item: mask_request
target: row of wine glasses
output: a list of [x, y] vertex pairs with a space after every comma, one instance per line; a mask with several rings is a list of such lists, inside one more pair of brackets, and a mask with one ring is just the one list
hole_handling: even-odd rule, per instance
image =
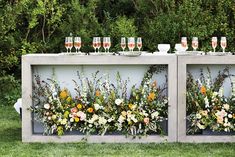
[[[133, 52], [133, 51], [135, 47], [135, 38], [133, 37], [128, 37], [128, 46], [129, 50]], [[123, 49], [123, 53], [126, 47], [126, 38], [125, 37], [121, 37], [121, 44], [120, 42], [121, 48]], [[142, 38], [140, 37], [138, 37], [136, 42], [138, 50], [140, 51], [142, 47]]]
[[[182, 37], [181, 40], [181, 45], [184, 50], [187, 50], [188, 48], [187, 41], [187, 37]], [[198, 37], [193, 37], [192, 40], [192, 47], [195, 52], [198, 47]]]
[[65, 46], [67, 50], [67, 54], [70, 50], [71, 53], [71, 50], [73, 47], [74, 46], [76, 50], [76, 53], [80, 52], [81, 44], [81, 37], [74, 37], [74, 41], [73, 42], [73, 37], [65, 37]]
[[[221, 37], [220, 44], [221, 48], [223, 49], [223, 54], [225, 51], [225, 49], [227, 45], [226, 37]], [[187, 50], [188, 48], [187, 41], [187, 37], [182, 37], [181, 40], [181, 45], [184, 50]], [[192, 47], [195, 52], [198, 47], [198, 37], [193, 37], [192, 40]], [[212, 46], [214, 53], [217, 46], [217, 37], [212, 37]]]
[[[97, 48], [98, 53], [101, 46], [101, 37], [93, 37], [93, 43], [92, 44], [96, 54], [96, 50]], [[111, 41], [110, 37], [103, 37], [103, 47], [105, 50], [105, 52], [109, 52], [109, 50], [111, 46]]]
[[[225, 49], [227, 46], [227, 42], [226, 37], [221, 37], [220, 44], [221, 48], [223, 49], [223, 53], [225, 53]], [[218, 41], [217, 37], [212, 37], [212, 47], [215, 53], [215, 50], [217, 46], [217, 41]]]

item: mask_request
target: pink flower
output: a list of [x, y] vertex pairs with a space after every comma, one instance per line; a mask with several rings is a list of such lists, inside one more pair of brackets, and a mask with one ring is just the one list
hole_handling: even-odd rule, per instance
[[149, 118], [145, 117], [147, 118], [144, 118], [144, 122], [145, 124], [149, 124]]
[[71, 112], [74, 113], [78, 112], [78, 109], [75, 107], [71, 109]]

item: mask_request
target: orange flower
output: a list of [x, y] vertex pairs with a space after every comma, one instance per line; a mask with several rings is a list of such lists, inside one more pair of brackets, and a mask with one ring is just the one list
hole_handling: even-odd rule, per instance
[[203, 85], [200, 90], [203, 95], [207, 94], [206, 93], [206, 89]]
[[95, 110], [94, 109], [90, 107], [90, 108], [87, 109], [88, 112], [91, 113]]
[[147, 99], [149, 100], [147, 101], [153, 101], [155, 99], [155, 95], [152, 91], [151, 94], [150, 92]]
[[66, 99], [68, 95], [68, 91], [65, 89], [61, 91], [60, 94], [60, 98], [62, 99]]
[[95, 94], [98, 98], [101, 94], [99, 90], [96, 90]]
[[82, 104], [77, 104], [77, 108], [80, 109], [82, 108]]

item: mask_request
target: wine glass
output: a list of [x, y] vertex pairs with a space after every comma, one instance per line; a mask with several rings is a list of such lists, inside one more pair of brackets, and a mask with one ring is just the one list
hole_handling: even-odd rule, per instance
[[108, 54], [109, 52], [109, 50], [111, 46], [111, 41], [110, 37], [106, 37], [106, 46], [108, 50]]
[[96, 49], [98, 45], [97, 41], [97, 37], [93, 37], [93, 47], [95, 51], [96, 54]]
[[192, 47], [195, 52], [198, 47], [198, 37], [193, 37], [192, 40]]
[[187, 37], [182, 37], [181, 39], [181, 43], [182, 47], [184, 50], [185, 51], [186, 51], [188, 47], [187, 44]]
[[68, 49], [70, 49], [70, 54], [71, 52], [71, 50], [73, 46], [73, 37], [68, 37]]
[[74, 40], [74, 46], [76, 50], [76, 53], [80, 52], [81, 44], [81, 37], [75, 37]]
[[101, 46], [101, 38], [99, 37], [97, 37], [97, 46], [98, 52], [99, 54], [99, 50]]
[[215, 50], [217, 46], [217, 37], [212, 37], [212, 47], [215, 53]]
[[226, 37], [221, 37], [221, 39], [220, 44], [223, 50], [223, 53], [225, 53], [225, 49], [227, 45]]
[[133, 37], [129, 37], [128, 40], [128, 46], [129, 50], [133, 52], [133, 50], [135, 47], [135, 38]]
[[69, 44], [69, 37], [65, 37], [65, 47], [67, 51], [68, 54]]
[[137, 47], [139, 50], [139, 52], [142, 47], [142, 39], [143, 38], [139, 37], [137, 39]]
[[126, 47], [126, 38], [125, 37], [121, 37], [121, 48], [123, 49], [123, 53]]

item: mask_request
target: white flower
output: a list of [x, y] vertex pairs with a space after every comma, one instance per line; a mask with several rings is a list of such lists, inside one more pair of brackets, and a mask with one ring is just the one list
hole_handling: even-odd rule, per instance
[[157, 118], [159, 116], [159, 112], [157, 111], [156, 111], [152, 113], [151, 116], [152, 119]]
[[57, 118], [56, 115], [52, 115], [52, 119], [55, 120]]
[[198, 113], [197, 112], [196, 117], [197, 119], [201, 119], [201, 115]]
[[229, 110], [229, 106], [230, 107], [228, 104], [224, 104], [223, 106], [225, 110]]
[[98, 123], [101, 125], [105, 125], [107, 122], [107, 120], [103, 117], [99, 117], [99, 119]]
[[219, 90], [219, 96], [222, 97], [223, 97], [224, 93], [223, 87], [222, 86]]
[[67, 119], [62, 119], [61, 124], [64, 125], [67, 123]]
[[215, 98], [218, 94], [218, 92], [213, 92], [212, 98]]
[[114, 120], [114, 117], [112, 117], [108, 119], [108, 122], [110, 122]]
[[86, 114], [84, 112], [80, 111], [75, 114], [79, 117], [80, 117], [80, 120], [83, 121], [86, 119]]
[[102, 105], [101, 107], [100, 105], [96, 103], [97, 104], [94, 104], [95, 111], [96, 110], [102, 109]]
[[49, 115], [48, 120], [51, 120], [51, 116], [50, 117]]
[[115, 104], [119, 106], [122, 102], [123, 104], [123, 99], [116, 99], [115, 102]]
[[92, 124], [93, 123], [97, 120], [99, 119], [98, 115], [94, 114], [91, 119], [88, 120], [88, 122]]
[[205, 107], [208, 108], [209, 106], [209, 101], [207, 97], [204, 98], [205, 103]]
[[232, 114], [228, 114], [228, 118], [232, 118]]
[[74, 118], [70, 118], [70, 122], [74, 122]]
[[48, 104], [44, 104], [44, 108], [47, 109], [51, 108], [50, 107], [50, 104], [46, 103]]
[[195, 124], [200, 128], [198, 129], [205, 129], [205, 125], [201, 125], [200, 123]]
[[130, 117], [131, 120], [135, 123], [139, 122], [138, 121], [135, 117], [136, 116], [132, 114]]
[[121, 114], [118, 119], [119, 124], [120, 123], [123, 123], [125, 120], [125, 116], [124, 118]]

